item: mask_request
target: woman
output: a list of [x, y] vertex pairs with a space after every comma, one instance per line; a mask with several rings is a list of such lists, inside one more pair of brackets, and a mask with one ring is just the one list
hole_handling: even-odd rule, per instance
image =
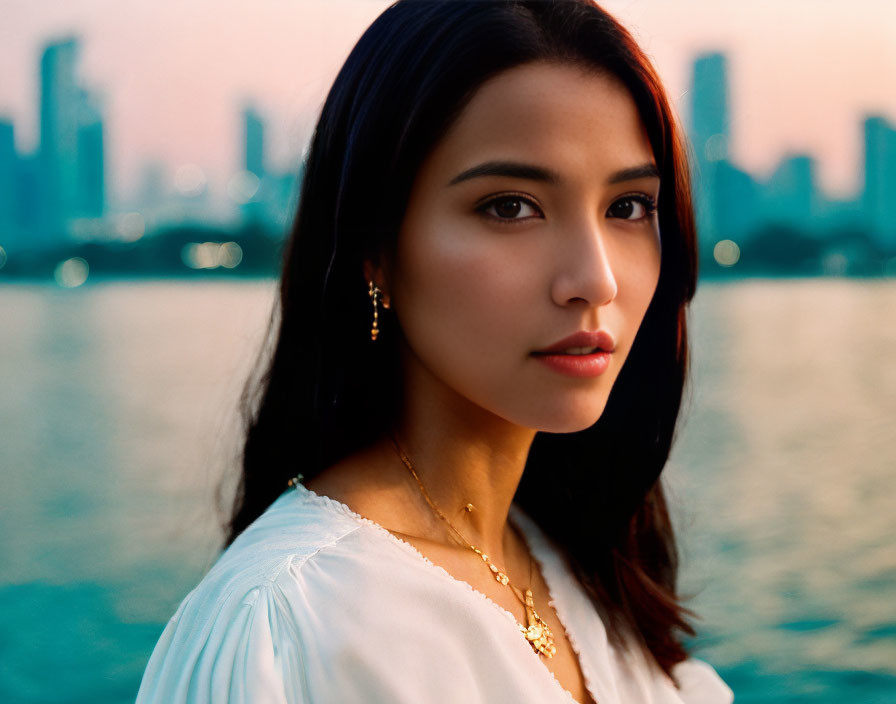
[[137, 702], [729, 702], [732, 694], [709, 666], [688, 657], [680, 636], [692, 633], [675, 590], [676, 550], [659, 476], [669, 454], [688, 363], [685, 311], [695, 289], [695, 237], [684, 151], [666, 98], [653, 68], [625, 30], [591, 1], [400, 2], [387, 9], [361, 37], [330, 90], [308, 153], [300, 206], [284, 259], [276, 344], [255, 395], [249, 385], [243, 471], [223, 556], [172, 617], [147, 667]]

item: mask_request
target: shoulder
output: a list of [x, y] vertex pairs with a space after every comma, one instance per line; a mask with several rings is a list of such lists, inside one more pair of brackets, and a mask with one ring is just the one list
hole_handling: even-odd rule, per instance
[[724, 682], [713, 667], [705, 661], [692, 657], [675, 665], [673, 669], [673, 674], [678, 686], [681, 699], [687, 704], [730, 704], [734, 699], [733, 693], [729, 686]]
[[137, 698], [138, 704], [153, 702], [305, 702], [302, 657], [302, 619], [295, 606], [305, 601], [302, 593], [309, 585], [298, 578], [304, 565], [360, 528], [357, 522], [332, 511], [321, 511], [320, 507], [287, 490], [225, 550], [202, 581], [184, 599], [162, 633], [147, 666]]
[[322, 509], [320, 502], [310, 500], [307, 492], [303, 494], [290, 489], [282, 493], [223, 553], [203, 581], [206, 588], [217, 589], [247, 584], [274, 584], [288, 566], [300, 567], [319, 552], [337, 543], [358, 529], [360, 525], [349, 516]]
[[302, 567], [320, 553], [336, 547], [344, 539], [358, 530], [359, 524], [348, 516], [323, 509], [320, 502], [308, 500], [309, 495], [287, 490], [280, 495], [221, 555], [196, 588], [186, 597], [185, 602], [194, 608], [210, 610], [219, 605], [241, 599], [245, 595], [263, 589], [279, 592], [287, 583], [292, 587], [295, 576], [302, 571]]
[[634, 636], [626, 637], [625, 647], [613, 649], [620, 678], [617, 682], [622, 701], [637, 701], [666, 702], [680, 704], [731, 704], [734, 699], [733, 692], [709, 663], [693, 657], [689, 657], [673, 666], [671, 670], [671, 677], [662, 670], [654, 659], [646, 655], [641, 647], [636, 644]]

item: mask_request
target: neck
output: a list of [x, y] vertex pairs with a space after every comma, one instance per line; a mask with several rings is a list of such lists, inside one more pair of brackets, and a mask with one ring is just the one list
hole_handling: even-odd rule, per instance
[[[506, 518], [523, 472], [535, 430], [514, 425], [480, 408], [454, 408], [452, 404], [428, 403], [422, 408], [406, 402], [405, 412], [393, 432], [393, 436], [419, 478], [419, 484], [396, 451], [389, 437], [383, 439], [383, 451], [390, 455], [397, 483], [410, 498], [408, 505], [420, 518], [425, 537], [452, 545], [462, 545], [461, 540], [432, 509], [421, 491], [420, 483], [432, 502], [466, 542], [494, 557], [502, 560], [511, 538]], [[473, 504], [472, 512], [465, 509], [467, 504]]]

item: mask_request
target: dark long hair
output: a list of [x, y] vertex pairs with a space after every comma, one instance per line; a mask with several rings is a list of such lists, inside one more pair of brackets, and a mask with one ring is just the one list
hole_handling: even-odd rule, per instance
[[573, 571], [609, 623], [613, 638], [633, 635], [666, 673], [686, 656], [681, 634], [693, 634], [676, 591], [677, 557], [675, 541], [659, 476], [668, 458], [686, 379], [688, 348], [685, 312], [696, 286], [696, 244], [685, 148], [657, 73], [626, 30], [590, 0], [532, 0], [456, 1], [400, 0], [385, 10], [361, 37], [339, 73], [326, 100], [307, 155], [298, 211], [285, 249], [278, 300], [268, 332], [268, 347], [245, 387], [241, 407], [246, 428], [242, 470], [227, 528], [227, 546], [285, 490], [288, 479], [300, 471], [309, 479], [342, 458], [380, 438], [398, 417], [403, 388], [394, 316], [380, 316], [381, 337], [373, 344], [369, 336], [371, 308], [362, 266], [364, 259], [393, 252], [414, 177], [425, 158], [483, 81], [504, 70], [535, 60], [568, 62], [608, 72], [628, 87], [644, 123], [661, 177], [658, 216], [663, 245], [658, 287], [600, 419], [587, 430], [565, 434], [536, 433], [515, 500], [565, 552]]

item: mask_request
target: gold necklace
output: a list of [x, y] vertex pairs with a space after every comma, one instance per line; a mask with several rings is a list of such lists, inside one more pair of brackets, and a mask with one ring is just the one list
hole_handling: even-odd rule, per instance
[[[414, 477], [426, 501], [439, 517], [445, 522], [462, 543], [475, 552], [489, 568], [499, 583], [509, 587], [518, 600], [526, 606], [527, 620], [527, 627], [518, 622], [518, 627], [536, 653], [552, 658], [556, 651], [552, 632], [548, 625], [538, 614], [535, 609], [533, 596], [530, 588], [526, 589], [523, 598], [517, 592], [517, 588], [512, 586], [506, 573], [495, 566], [486, 554], [468, 542], [434, 504], [425, 489], [412, 464], [400, 447], [392, 433], [388, 433], [392, 444], [402, 461]], [[531, 585], [532, 558], [530, 554], [529, 561], [530, 574], [529, 581]], [[467, 504], [466, 509], [470, 511], [471, 505]]]

